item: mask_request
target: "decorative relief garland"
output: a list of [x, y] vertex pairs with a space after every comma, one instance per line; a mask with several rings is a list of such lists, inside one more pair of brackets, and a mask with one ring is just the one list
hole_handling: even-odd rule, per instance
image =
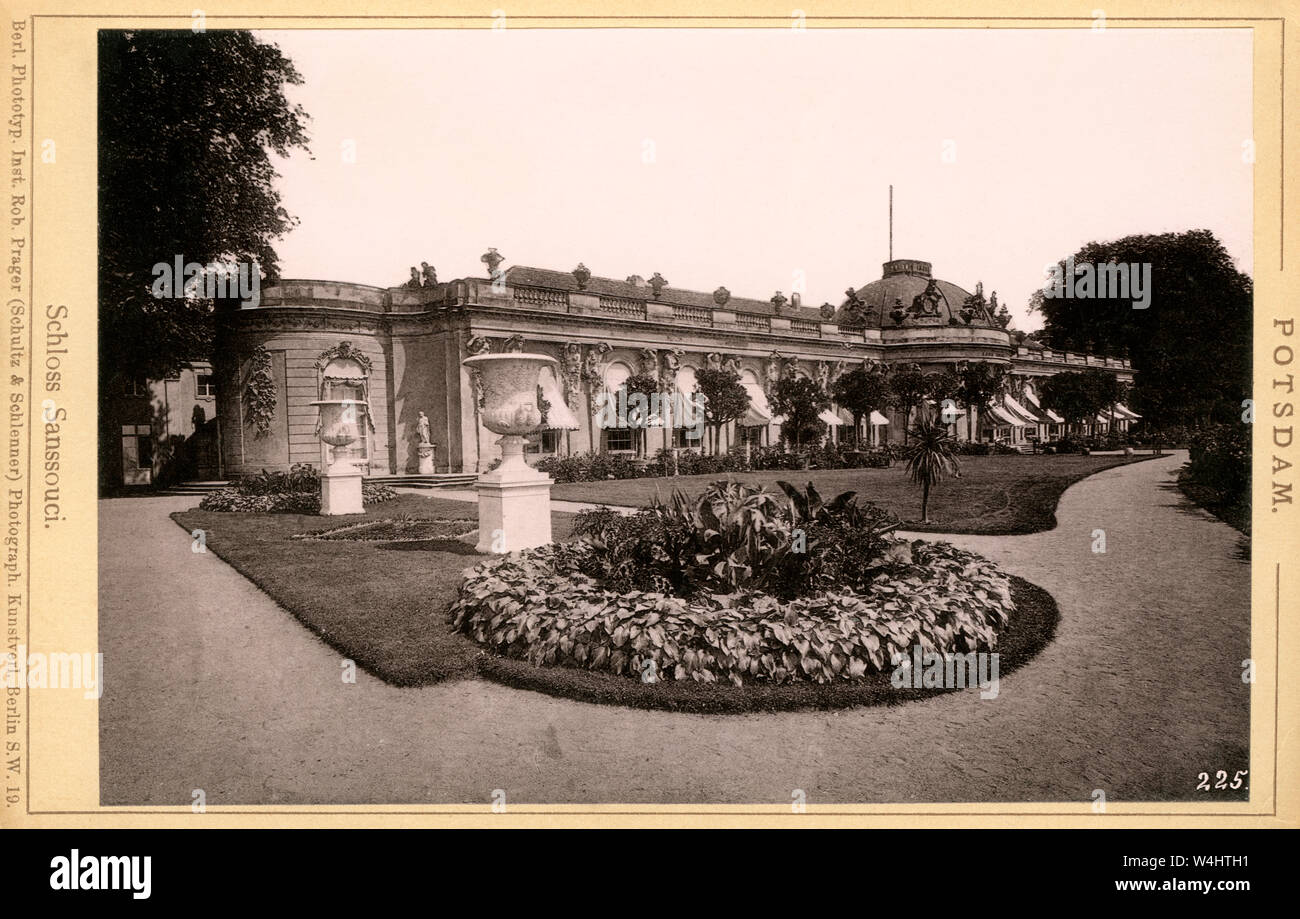
[[252, 370], [244, 390], [246, 417], [255, 427], [255, 437], [262, 438], [270, 432], [277, 402], [277, 394], [272, 371], [272, 361], [270, 353], [260, 345], [253, 350], [251, 358]]

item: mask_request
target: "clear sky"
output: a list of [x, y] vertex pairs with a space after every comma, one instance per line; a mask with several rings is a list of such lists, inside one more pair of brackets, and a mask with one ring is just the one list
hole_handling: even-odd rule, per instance
[[805, 304], [840, 303], [845, 289], [877, 279], [888, 254], [888, 185], [895, 186], [894, 257], [930, 260], [937, 277], [999, 293], [1022, 330], [1041, 325], [1024, 308], [1046, 265], [1088, 242], [1134, 234], [1209, 228], [1248, 274], [1252, 265], [1252, 166], [1242, 161], [1243, 142], [1251, 137], [1251, 33], [1246, 30], [649, 30], [506, 30], [497, 32], [438, 30], [261, 32], [293, 59], [306, 81], [290, 93], [311, 115], [312, 152], [280, 162], [284, 205], [302, 224], [279, 242], [282, 276], [389, 285], [406, 280], [409, 266], [428, 260], [444, 279], [485, 273], [478, 256], [492, 245], [511, 263], [568, 270], [582, 261], [598, 276], [662, 273], [670, 285], [767, 299], [778, 289], [789, 295], [802, 271]]

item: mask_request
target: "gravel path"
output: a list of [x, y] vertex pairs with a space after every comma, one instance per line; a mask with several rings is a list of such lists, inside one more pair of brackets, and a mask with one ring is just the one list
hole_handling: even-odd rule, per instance
[[[490, 803], [494, 789], [504, 789], [508, 802], [787, 803], [799, 788], [810, 803], [1063, 800], [1088, 803], [1099, 787], [1111, 801], [1195, 799], [1196, 772], [1248, 768], [1248, 688], [1239, 677], [1249, 644], [1249, 564], [1237, 558], [1238, 533], [1188, 504], [1171, 483], [1185, 453], [1100, 472], [1065, 491], [1052, 532], [1016, 537], [951, 537], [1053, 593], [1063, 612], [1057, 637], [1033, 662], [1003, 680], [996, 700], [967, 691], [891, 708], [737, 716], [680, 715], [577, 703], [475, 680], [413, 689], [395, 689], [362, 672], [344, 684], [339, 657], [217, 557], [192, 553], [190, 540], [166, 515], [193, 504], [193, 498], [117, 499], [100, 502], [100, 634], [107, 672], [101, 710], [101, 795], [104, 805], [188, 805], [199, 787], [210, 805], [286, 803]], [[1096, 528], [1106, 530], [1106, 553], [1092, 552]]]

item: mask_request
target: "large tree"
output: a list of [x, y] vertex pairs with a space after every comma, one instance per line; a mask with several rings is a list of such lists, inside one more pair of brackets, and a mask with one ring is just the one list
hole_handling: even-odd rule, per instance
[[907, 368], [895, 372], [889, 379], [894, 405], [903, 413], [904, 444], [910, 434], [910, 428], [913, 410], [930, 395], [934, 383], [918, 368]]
[[197, 297], [154, 297], [155, 264], [172, 265], [179, 256], [186, 263], [256, 263], [263, 278], [275, 278], [278, 266], [272, 242], [296, 223], [281, 205], [271, 154], [281, 157], [307, 145], [306, 112], [286, 98], [285, 87], [303, 81], [291, 62], [275, 47], [244, 31], [100, 31], [98, 39], [99, 91], [99, 290], [101, 399], [120, 391], [124, 378], [162, 378], [193, 360], [211, 356], [214, 302]]
[[[981, 361], [970, 363], [958, 372], [958, 400], [972, 410], [976, 411], [981, 419], [987, 417], [990, 405], [1001, 392], [1008, 372], [1008, 366]], [[978, 442], [979, 438], [977, 428], [972, 423], [971, 430], [971, 440]]]
[[703, 368], [696, 373], [696, 389], [705, 399], [704, 411], [705, 421], [712, 435], [713, 451], [717, 452], [719, 448], [721, 427], [743, 417], [749, 406], [749, 396], [737, 373], [731, 370]]
[[862, 419], [869, 416], [871, 412], [885, 409], [889, 403], [891, 392], [887, 376], [879, 370], [858, 366], [838, 377], [831, 385], [832, 394], [839, 407], [851, 413], [854, 420], [855, 445], [858, 441]]
[[1122, 398], [1122, 390], [1115, 375], [1096, 368], [1090, 368], [1086, 370], [1059, 373], [1045, 379], [1040, 385], [1042, 406], [1058, 413], [1071, 425], [1094, 421], [1099, 413], [1107, 410]]
[[[1237, 270], [1224, 247], [1209, 229], [1177, 233], [1129, 236], [1116, 241], [1088, 243], [1072, 256], [1074, 265], [1117, 263], [1150, 267], [1150, 300], [1146, 308], [1134, 308], [1135, 297], [1103, 299], [1068, 298], [1035, 292], [1029, 307], [1044, 317], [1043, 341], [1051, 348], [1131, 357], [1136, 376], [1132, 392], [1133, 407], [1145, 416], [1147, 423], [1162, 427], [1174, 424], [1200, 425], [1214, 420], [1231, 421], [1240, 418], [1242, 401], [1251, 395], [1252, 278]], [[1061, 260], [1058, 270], [1064, 275], [1067, 261]]]
[[829, 396], [816, 381], [805, 377], [787, 376], [777, 381], [773, 388], [770, 401], [773, 411], [785, 418], [781, 431], [782, 437], [799, 449], [807, 438], [818, 438], [824, 433], [826, 426], [819, 416], [823, 410], [829, 408], [831, 401]]
[[[649, 373], [636, 373], [628, 377], [620, 388], [626, 391], [624, 397], [628, 405], [629, 423], [632, 429], [636, 455], [644, 457], [647, 451], [647, 437], [648, 427], [653, 423], [661, 425], [664, 419], [653, 415], [655, 396], [661, 392], [658, 377]], [[643, 416], [639, 407], [632, 403], [642, 401], [645, 407]], [[634, 396], [640, 396], [641, 400], [634, 400]]]

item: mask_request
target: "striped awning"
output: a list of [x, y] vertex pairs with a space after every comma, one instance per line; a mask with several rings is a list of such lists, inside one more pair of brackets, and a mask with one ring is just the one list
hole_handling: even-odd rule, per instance
[[828, 408], [821, 411], [818, 416], [819, 420], [828, 425], [834, 427], [843, 423], [839, 416], [832, 409]]
[[1117, 417], [1127, 420], [1139, 420], [1142, 416], [1134, 412], [1125, 405], [1121, 403], [1117, 403], [1115, 407]]
[[1038, 418], [1031, 412], [1009, 395], [1005, 395], [1002, 401], [1003, 407], [1012, 415], [1022, 419], [1018, 424], [1039, 424]]
[[1042, 407], [1036, 395], [1030, 390], [1026, 390], [1024, 394], [1027, 402], [1034, 408], [1045, 414], [1051, 423], [1057, 424], [1064, 423], [1064, 419], [1053, 411]]
[[990, 414], [1003, 423], [1015, 426], [1023, 426], [1024, 422], [1019, 420], [1006, 409], [996, 403], [990, 406]]
[[766, 396], [761, 386], [754, 383], [742, 383], [749, 397], [749, 404], [744, 415], [740, 420], [739, 424], [744, 427], [765, 426], [774, 422]]
[[881, 425], [887, 425], [890, 423], [888, 418], [877, 411], [873, 410], [870, 414], [870, 423], [872, 426]]

